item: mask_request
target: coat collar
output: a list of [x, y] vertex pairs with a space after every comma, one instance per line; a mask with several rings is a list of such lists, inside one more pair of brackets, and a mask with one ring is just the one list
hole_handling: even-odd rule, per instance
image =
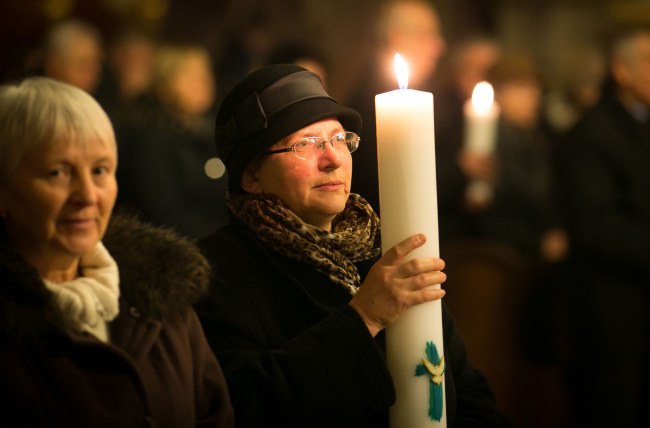
[[[198, 249], [193, 243], [169, 230], [154, 227], [130, 217], [115, 215], [112, 219], [103, 242], [117, 263], [120, 271], [120, 287], [121, 295], [130, 308], [136, 308], [142, 317], [154, 320], [164, 320], [175, 316], [188, 308], [207, 292], [210, 273], [209, 265]], [[51, 293], [47, 291], [37, 272], [7, 246], [4, 239], [0, 244], [0, 342], [5, 341], [16, 343], [41, 343], [64, 331], [62, 315], [51, 301]]]

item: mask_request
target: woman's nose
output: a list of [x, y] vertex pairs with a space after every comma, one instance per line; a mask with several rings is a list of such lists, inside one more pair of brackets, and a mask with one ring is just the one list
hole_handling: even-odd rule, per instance
[[97, 189], [94, 181], [91, 175], [86, 173], [87, 174], [80, 174], [73, 180], [72, 197], [76, 203], [85, 204], [90, 204], [95, 202], [97, 198]]
[[330, 167], [335, 166], [337, 167], [341, 165], [342, 161], [342, 155], [341, 151], [336, 149], [331, 141], [328, 141], [324, 143], [322, 151], [321, 150], [319, 162], [324, 162], [325, 167]]

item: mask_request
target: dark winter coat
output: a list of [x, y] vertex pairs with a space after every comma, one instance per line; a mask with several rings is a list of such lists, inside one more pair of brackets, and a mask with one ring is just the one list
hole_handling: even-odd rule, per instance
[[560, 226], [559, 216], [553, 178], [553, 171], [551, 161], [551, 143], [540, 128], [521, 128], [502, 120], [499, 127], [495, 156], [498, 161], [498, 178], [493, 187], [494, 197], [489, 207], [475, 214], [474, 218], [477, 235], [482, 238], [494, 239], [512, 246], [523, 255], [533, 261], [539, 260], [542, 237], [549, 229]]
[[114, 218], [103, 242], [117, 263], [120, 271], [120, 314], [109, 325], [111, 344], [103, 343], [91, 335], [76, 333], [63, 327], [62, 316], [37, 273], [3, 243], [0, 247], [0, 427], [126, 427], [143, 426], [166, 427], [231, 427], [233, 423], [232, 409], [221, 369], [206, 341], [200, 324], [191, 306], [206, 290], [210, 269], [194, 246], [170, 233], [129, 220]]
[[[567, 297], [567, 313], [570, 318], [571, 348], [568, 371], [569, 391], [573, 394], [574, 412], [579, 427], [608, 426], [634, 427], [647, 425], [646, 403], [650, 402], [647, 373], [650, 366], [650, 213], [650, 120], [643, 122], [634, 117], [619, 100], [613, 87], [606, 87], [602, 98], [578, 123], [568, 136], [561, 153], [562, 190], [564, 194], [570, 243], [570, 254], [563, 294]], [[604, 399], [604, 393], [619, 390]]]
[[[634, 283], [645, 286], [650, 278], [650, 199], [650, 120], [643, 123], [634, 118], [617, 99], [612, 89], [606, 89], [601, 101], [587, 113], [569, 134], [561, 152], [560, 160], [562, 185], [570, 235], [573, 261], [584, 266], [586, 273], [591, 272], [594, 278], [606, 282], [624, 275]], [[612, 277], [603, 277], [601, 269], [607, 265]], [[598, 266], [597, 273], [592, 267]]]
[[213, 127], [214, 119], [206, 116], [197, 129], [190, 129], [180, 124], [166, 108], [153, 102], [149, 105], [144, 101], [131, 108], [129, 120], [117, 120], [116, 127], [120, 164], [116, 175], [120, 186], [117, 203], [119, 208], [137, 213], [141, 219], [154, 224], [171, 228], [192, 239], [201, 237], [216, 230], [219, 226], [227, 224], [228, 212], [225, 203], [227, 177], [224, 166], [221, 177], [211, 179], [206, 172], [207, 162], [219, 164], [214, 147]]
[[[385, 427], [388, 422], [387, 408], [396, 400], [391, 377], [387, 369], [381, 336], [374, 340], [363, 321], [353, 308], [347, 304], [351, 297], [347, 291], [306, 266], [268, 250], [242, 224], [232, 224], [202, 241], [202, 248], [216, 271], [210, 296], [199, 303], [198, 312], [210, 343], [222, 364], [237, 416], [237, 427], [281, 426], [286, 427]], [[465, 427], [509, 426], [497, 411], [490, 389], [482, 376], [470, 366], [462, 343], [456, 333], [449, 313], [444, 310], [445, 343], [447, 415], [449, 426]]]

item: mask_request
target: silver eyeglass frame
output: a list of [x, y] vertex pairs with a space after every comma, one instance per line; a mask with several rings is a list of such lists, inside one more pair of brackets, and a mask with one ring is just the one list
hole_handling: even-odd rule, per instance
[[[345, 144], [350, 154], [357, 150], [361, 138], [355, 133], [350, 131], [345, 131], [336, 134], [329, 139], [325, 139], [321, 137], [305, 137], [295, 143], [289, 147], [273, 150], [263, 152], [259, 155], [264, 156], [288, 152], [292, 152], [299, 159], [304, 160], [308, 160], [308, 158], [299, 156], [301, 152], [297, 151], [296, 147], [302, 144], [306, 144], [310, 147], [316, 148], [324, 151], [326, 143], [330, 143], [332, 147], [336, 149], [333, 142], [336, 138], [340, 138], [343, 133], [345, 136]], [[314, 149], [303, 150], [303, 152], [309, 152], [310, 150], [315, 153]], [[348, 138], [349, 134], [353, 137]]]

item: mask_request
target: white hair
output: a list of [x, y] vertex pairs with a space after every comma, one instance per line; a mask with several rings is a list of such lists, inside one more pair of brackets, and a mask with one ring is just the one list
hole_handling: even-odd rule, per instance
[[80, 145], [100, 143], [116, 151], [116, 142], [113, 128], [109, 118], [97, 101], [84, 91], [74, 86], [45, 77], [33, 77], [16, 84], [4, 85], [0, 87], [0, 182], [6, 182], [26, 154], [35, 149], [55, 142], [66, 141]]

